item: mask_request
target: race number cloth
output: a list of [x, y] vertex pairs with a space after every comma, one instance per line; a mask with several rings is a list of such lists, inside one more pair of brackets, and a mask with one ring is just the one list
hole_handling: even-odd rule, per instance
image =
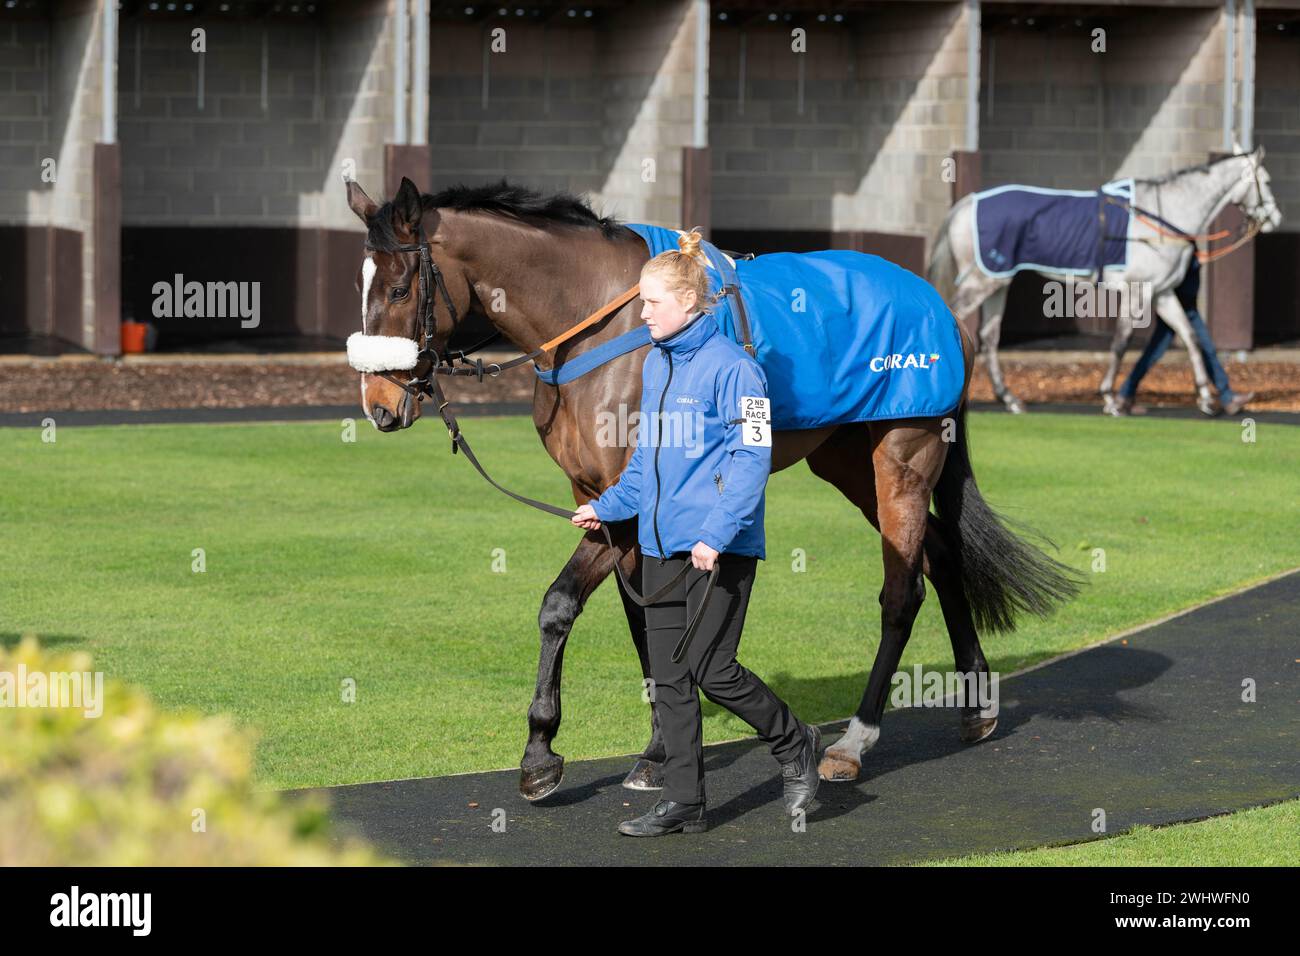
[[[990, 277], [1005, 278], [1025, 269], [1084, 276], [1106, 268], [1122, 268], [1126, 265], [1133, 179], [1111, 182], [1094, 191], [1060, 190], [1014, 185], [1001, 186], [974, 194], [974, 222], [976, 259], [980, 270]], [[1106, 202], [1106, 196], [1116, 197], [1127, 205]]]
[[[713, 268], [709, 270], [712, 289], [739, 284], [757, 358], [767, 377], [772, 430], [804, 429], [847, 422], [944, 415], [957, 408], [964, 380], [963, 356], [957, 323], [939, 294], [924, 279], [880, 257], [849, 251], [834, 250], [800, 254], [776, 253], [733, 262], [709, 242], [700, 244]], [[628, 226], [645, 240], [651, 256], [678, 248], [679, 231], [629, 222]], [[712, 311], [723, 333], [743, 345], [734, 298], [726, 295]]]

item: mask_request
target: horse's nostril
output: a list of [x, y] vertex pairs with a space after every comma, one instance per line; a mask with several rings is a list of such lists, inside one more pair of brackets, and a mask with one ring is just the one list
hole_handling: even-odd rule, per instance
[[372, 405], [372, 416], [376, 424], [381, 428], [387, 427], [393, 423], [395, 419], [394, 415], [386, 408], [381, 405]]

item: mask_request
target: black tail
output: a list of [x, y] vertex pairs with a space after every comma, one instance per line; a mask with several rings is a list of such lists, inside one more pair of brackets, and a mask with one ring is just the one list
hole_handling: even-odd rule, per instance
[[[956, 416], [956, 441], [951, 445], [934, 493], [934, 503], [941, 528], [958, 562], [961, 580], [977, 631], [1013, 631], [1016, 617], [1025, 611], [1044, 617], [1078, 593], [1081, 580], [1077, 573], [1011, 532], [1008, 521], [993, 511], [978, 490], [970, 462], [964, 404]], [[1033, 534], [1032, 529], [1018, 529]]]

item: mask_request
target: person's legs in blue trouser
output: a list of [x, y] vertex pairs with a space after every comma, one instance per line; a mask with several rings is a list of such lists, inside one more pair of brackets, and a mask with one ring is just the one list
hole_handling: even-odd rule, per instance
[[1166, 351], [1174, 335], [1173, 330], [1164, 322], [1157, 317], [1151, 336], [1132, 370], [1120, 389], [1120, 395], [1131, 401], [1135, 398], [1141, 380]]
[[1236, 396], [1230, 386], [1227, 374], [1217, 357], [1215, 345], [1203, 319], [1196, 308], [1186, 310], [1190, 325], [1196, 335], [1206, 367], [1218, 392], [1221, 404], [1227, 405]]

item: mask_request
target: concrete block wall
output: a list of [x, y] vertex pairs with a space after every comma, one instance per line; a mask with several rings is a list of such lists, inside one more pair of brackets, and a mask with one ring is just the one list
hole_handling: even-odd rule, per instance
[[[429, 136], [432, 157], [431, 188], [435, 190], [463, 182], [472, 185], [502, 178], [545, 191], [566, 190], [578, 193], [601, 188], [605, 180], [603, 105], [608, 91], [596, 78], [600, 31], [592, 24], [580, 22], [548, 26], [494, 19], [480, 24], [435, 19], [430, 30], [430, 46], [439, 53], [431, 58]], [[504, 29], [504, 51], [485, 54], [493, 29]]]
[[[345, 202], [340, 164], [353, 159], [358, 179], [377, 195], [382, 184], [383, 146], [392, 131], [391, 56], [392, 32], [387, 0], [348, 6], [347, 15], [312, 21], [269, 21], [123, 19], [120, 34], [119, 127], [123, 153], [123, 217], [125, 225], [322, 226], [361, 229]], [[199, 25], [207, 31], [205, 55], [191, 51], [191, 31]], [[263, 93], [262, 61], [265, 42], [267, 67]]]
[[934, 236], [948, 211], [952, 184], [944, 178], [944, 161], [964, 145], [967, 55], [967, 14], [964, 4], [910, 4], [869, 25], [859, 39], [859, 72], [864, 82], [864, 103], [872, 104], [863, 118], [867, 153], [871, 158], [852, 200], [838, 202], [840, 227]]
[[48, 217], [48, 198], [52, 187], [41, 179], [42, 158], [55, 156], [50, 109], [50, 25], [42, 20], [0, 20], [0, 224], [13, 225], [44, 224]]
[[1014, 182], [1061, 188], [1093, 188], [1110, 179], [1126, 176], [1152, 176], [1204, 162], [1222, 140], [1223, 15], [1216, 9], [1170, 9], [1147, 13], [1123, 11], [1106, 21], [1106, 53], [1092, 53], [1091, 22], [1046, 30], [1002, 28], [986, 31], [983, 42], [980, 143], [985, 187]]
[[[807, 53], [793, 53], [789, 26], [746, 29], [746, 78], [743, 105], [740, 96], [740, 29], [718, 26], [712, 33], [710, 139], [714, 149], [714, 227], [728, 229], [860, 230], [931, 235], [948, 209], [950, 185], [943, 179], [943, 160], [963, 144], [966, 36], [964, 6], [952, 3], [894, 5], [857, 16], [852, 25], [807, 26]], [[804, 65], [803, 111], [798, 110], [799, 57]]]
[[[592, 196], [599, 205], [620, 218], [676, 228], [694, 225], [680, 223], [682, 212], [682, 149], [692, 144], [697, 18], [691, 0], [674, 0], [653, 5], [637, 4], [612, 12], [603, 31], [598, 64], [600, 82], [604, 89], [602, 114], [607, 132], [603, 148], [604, 181]], [[653, 182], [645, 178], [646, 160], [653, 160]]]
[[[596, 209], [628, 220], [679, 226], [681, 198], [681, 147], [690, 144], [694, 66], [694, 18], [688, 0], [602, 10], [592, 23], [562, 21], [546, 27], [503, 18], [472, 24], [435, 19], [431, 31], [432, 58], [430, 84], [430, 139], [433, 189], [459, 183], [483, 183], [503, 177], [534, 189], [588, 193]], [[487, 94], [484, 102], [485, 51], [496, 28], [504, 29], [505, 51], [486, 54]], [[653, 160], [653, 181], [643, 178], [646, 159]]]
[[1271, 175], [1271, 187], [1283, 214], [1282, 232], [1300, 232], [1300, 28], [1300, 24], [1293, 24], [1290, 32], [1282, 33], [1261, 29], [1257, 45], [1255, 143], [1265, 146], [1265, 165]]

